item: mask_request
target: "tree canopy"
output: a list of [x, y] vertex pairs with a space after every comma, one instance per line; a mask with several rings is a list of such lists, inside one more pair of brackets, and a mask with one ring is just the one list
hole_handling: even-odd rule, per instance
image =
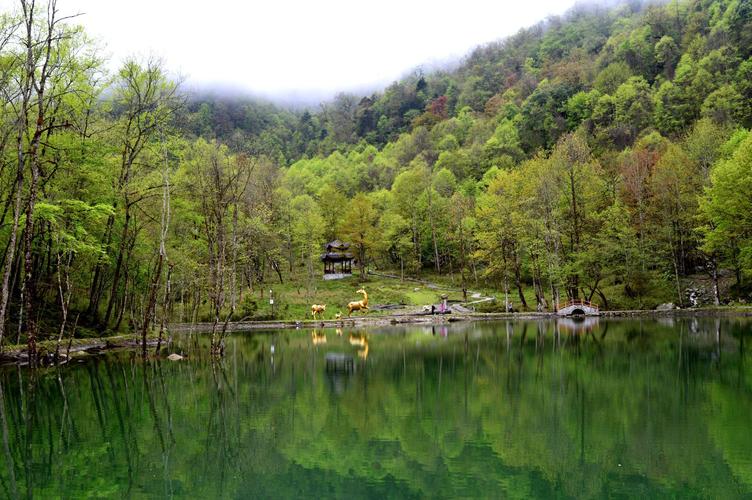
[[717, 303], [749, 297], [752, 260], [748, 198], [752, 152], [748, 130], [752, 125], [752, 54], [749, 0], [679, 0], [664, 4], [629, 2], [606, 8], [582, 6], [472, 51], [452, 70], [416, 71], [367, 97], [341, 93], [318, 109], [294, 110], [254, 99], [185, 92], [168, 74], [169, 61], [131, 59], [111, 76], [84, 32], [59, 12], [63, 5], [23, 2], [0, 18], [0, 245], [3, 257], [0, 302], [0, 343], [17, 331], [13, 342], [56, 336], [74, 316], [81, 327], [106, 331], [157, 325], [156, 318], [211, 319], [217, 325], [251, 314], [268, 282], [298, 280], [313, 295], [318, 277], [317, 257], [324, 242], [339, 236], [355, 245], [363, 279], [369, 268], [394, 269], [414, 276], [430, 272], [504, 293], [509, 307], [548, 310], [567, 298], [597, 299], [605, 307], [652, 307], [664, 301], [688, 304], [688, 282], [708, 281], [708, 300]]

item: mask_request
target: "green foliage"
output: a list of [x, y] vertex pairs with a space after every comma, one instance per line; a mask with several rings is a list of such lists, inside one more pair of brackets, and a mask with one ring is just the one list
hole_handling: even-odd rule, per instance
[[711, 93], [707, 96], [702, 105], [701, 112], [704, 117], [709, 118], [719, 124], [726, 125], [731, 125], [742, 122], [744, 118], [744, 97], [731, 85], [724, 85]]
[[598, 73], [593, 83], [594, 88], [603, 94], [612, 94], [634, 74], [626, 62], [615, 62], [610, 64]]
[[739, 270], [747, 276], [752, 275], [752, 234], [749, 229], [752, 223], [752, 201], [749, 196], [752, 189], [752, 136], [748, 135], [737, 147], [731, 158], [719, 162], [711, 171], [711, 183], [701, 201], [702, 214], [706, 223], [701, 229], [705, 237], [703, 248], [707, 252], [721, 255], [728, 265]]
[[[222, 299], [221, 318], [255, 306], [242, 302], [249, 292], [294, 280], [310, 302], [317, 292], [318, 256], [324, 243], [338, 238], [352, 243], [361, 266], [395, 270], [415, 276], [428, 271], [496, 292], [504, 288], [511, 302], [535, 299], [541, 309], [564, 297], [591, 297], [614, 307], [650, 307], [666, 299], [684, 304], [687, 282], [703, 275], [716, 282], [733, 271], [738, 285], [731, 292], [743, 296], [749, 269], [745, 167], [752, 116], [752, 56], [749, 45], [749, 1], [680, 0], [663, 5], [629, 4], [598, 8], [580, 7], [506, 39], [474, 50], [453, 71], [415, 72], [368, 96], [340, 94], [317, 109], [290, 110], [249, 98], [181, 93], [160, 62], [127, 60], [110, 81], [102, 78], [102, 63], [79, 29], [68, 25], [55, 48], [57, 78], [48, 85], [50, 127], [40, 142], [33, 224], [29, 252], [42, 317], [60, 318], [57, 278], [69, 270], [73, 310], [88, 327], [138, 327], [151, 313], [143, 310], [148, 297], [157, 297], [156, 315], [187, 320], [206, 313], [211, 301]], [[24, 54], [9, 45], [0, 56], [0, 85], [7, 90], [0, 111], [0, 187], [6, 208], [0, 226], [0, 247], [12, 249], [7, 297], [10, 308], [19, 307], [22, 281], [10, 277], [26, 275], [24, 224], [31, 193], [31, 161], [28, 156], [18, 165], [17, 151], [31, 152], [34, 103], [25, 119], [17, 113]], [[21, 27], [9, 16], [0, 22], [7, 31]]]
[[618, 87], [614, 96], [614, 125], [625, 130], [627, 134], [633, 141], [640, 132], [651, 126], [652, 122], [653, 105], [650, 87], [643, 77], [632, 77], [624, 83]]
[[510, 166], [518, 162], [524, 157], [524, 153], [521, 149], [519, 135], [516, 127], [513, 122], [507, 119], [503, 119], [501, 123], [497, 126], [492, 136], [486, 142], [483, 147], [483, 152], [486, 168], [493, 166]]
[[378, 215], [371, 200], [364, 193], [358, 193], [350, 202], [348, 208], [343, 215], [343, 219], [340, 232], [345, 239], [350, 242], [357, 251], [357, 261], [360, 271], [362, 280], [366, 278], [366, 267], [369, 256], [369, 252], [376, 246], [378, 239], [377, 227]]
[[541, 148], [550, 148], [556, 141], [560, 135], [566, 131], [566, 119], [564, 115], [564, 104], [577, 90], [565, 82], [543, 80], [523, 104], [520, 116], [520, 136], [526, 151], [533, 152]]
[[40, 221], [47, 224], [51, 232], [50, 236], [56, 243], [56, 251], [62, 253], [71, 253], [81, 257], [92, 256], [97, 257], [105, 254], [105, 250], [93, 234], [104, 222], [109, 216], [113, 216], [115, 212], [112, 206], [103, 204], [92, 205], [80, 200], [62, 200], [55, 204], [42, 202], [35, 205], [35, 217]]
[[570, 130], [574, 130], [582, 123], [591, 120], [596, 105], [602, 95], [598, 90], [594, 89], [588, 92], [581, 91], [569, 98], [566, 104], [566, 110], [567, 122]]

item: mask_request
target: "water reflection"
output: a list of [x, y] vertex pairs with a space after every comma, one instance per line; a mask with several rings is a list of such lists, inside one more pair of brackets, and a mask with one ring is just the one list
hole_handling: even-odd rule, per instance
[[321, 344], [325, 344], [327, 341], [326, 334], [318, 330], [314, 329], [313, 329], [311, 333], [312, 344], [315, 346]]
[[219, 498], [224, 497], [416, 497], [600, 497], [604, 496], [733, 497], [752, 495], [752, 438], [748, 432], [752, 403], [752, 378], [746, 368], [750, 323], [742, 319], [695, 318], [668, 325], [658, 321], [601, 321], [588, 327], [545, 321], [453, 325], [445, 328], [402, 326], [364, 331], [316, 330], [230, 336], [223, 361], [205, 355], [206, 337], [192, 336], [178, 340], [189, 359], [180, 362], [148, 361], [127, 353], [66, 367], [33, 372], [16, 368], [0, 370], [0, 496], [4, 498], [82, 496]]
[[349, 344], [358, 348], [357, 355], [360, 359], [365, 360], [367, 359], [369, 350], [368, 334], [364, 332], [360, 333], [350, 333], [349, 338]]
[[584, 333], [590, 333], [599, 328], [599, 317], [595, 316], [578, 316], [576, 317], [565, 317], [556, 319], [556, 324], [559, 331], [565, 331], [569, 333], [581, 334]]

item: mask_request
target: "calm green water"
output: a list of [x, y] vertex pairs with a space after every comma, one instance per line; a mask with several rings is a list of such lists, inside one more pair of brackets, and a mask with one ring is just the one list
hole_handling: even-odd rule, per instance
[[[602, 321], [593, 325], [547, 322], [481, 323], [431, 329], [416, 326], [366, 330], [285, 331], [234, 335], [229, 339], [226, 358], [214, 363], [204, 355], [206, 339], [202, 334], [181, 335], [172, 349], [190, 354], [189, 360], [144, 362], [131, 353], [119, 353], [60, 368], [31, 372], [13, 367], [0, 370], [0, 434], [0, 497], [268, 498], [505, 497], [617, 497], [728, 498], [752, 497], [752, 372], [749, 368], [752, 325], [748, 320], [701, 318], [689, 320]], [[345, 353], [353, 362], [327, 366], [326, 353]]]

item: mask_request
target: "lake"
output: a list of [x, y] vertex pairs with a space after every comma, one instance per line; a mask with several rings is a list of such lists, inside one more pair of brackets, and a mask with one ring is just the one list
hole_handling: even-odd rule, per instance
[[169, 351], [188, 355], [183, 361], [142, 360], [137, 353], [121, 352], [86, 359], [68, 366], [36, 370], [8, 366], [0, 371], [0, 497], [229, 498], [415, 498], [419, 497], [564, 498], [639, 497], [706, 498], [752, 498], [752, 372], [749, 368], [752, 321], [743, 317], [627, 320], [548, 320], [353, 329], [291, 330], [232, 334], [223, 360], [211, 361], [205, 333], [179, 333]]

